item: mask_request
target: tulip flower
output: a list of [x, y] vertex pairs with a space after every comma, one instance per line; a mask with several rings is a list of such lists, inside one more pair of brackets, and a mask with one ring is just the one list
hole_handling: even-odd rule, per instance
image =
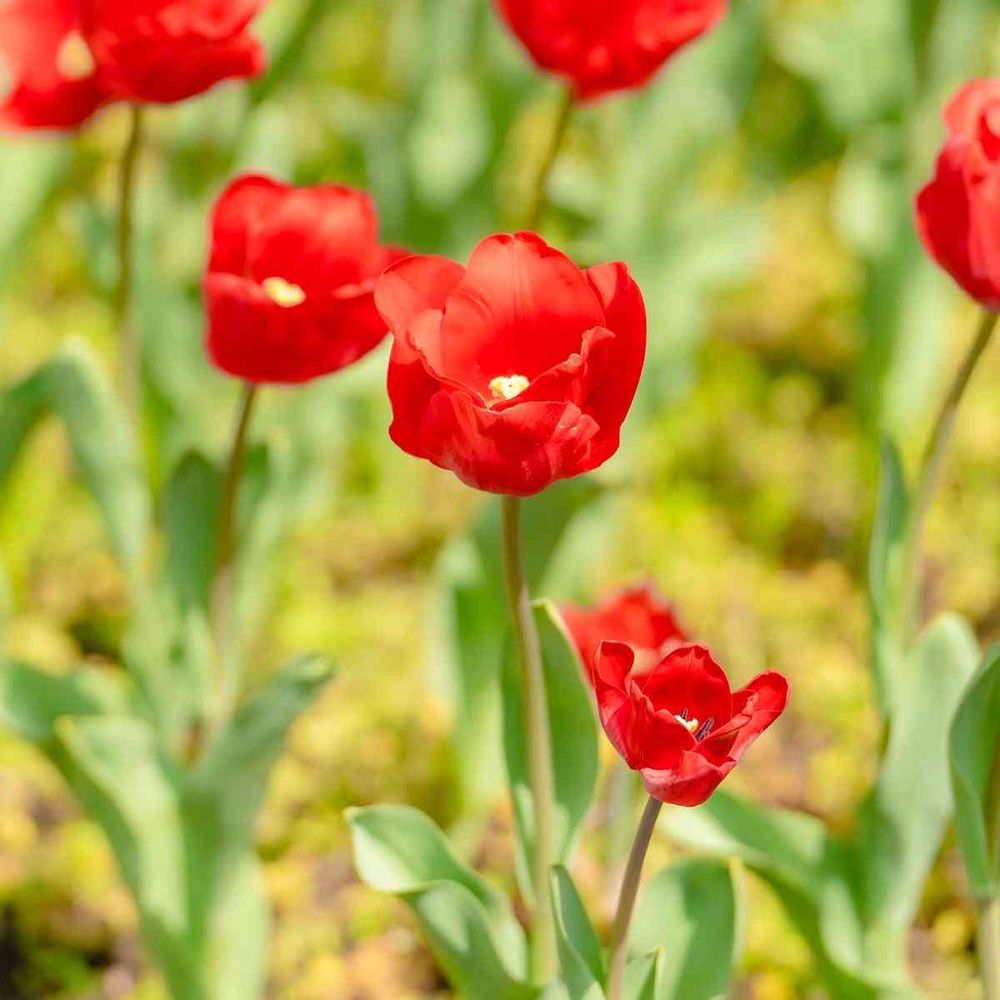
[[200, 94], [225, 79], [255, 77], [265, 68], [264, 49], [248, 28], [265, 0], [12, 0], [0, 5], [0, 63], [9, 79], [5, 96], [0, 96], [0, 124], [21, 128], [75, 129], [104, 104], [123, 100], [136, 105], [172, 103]]
[[467, 267], [432, 255], [411, 257], [390, 268], [376, 283], [375, 301], [394, 337], [387, 384], [393, 409], [392, 440], [405, 451], [452, 472], [475, 489], [520, 497], [538, 493], [555, 481], [591, 471], [606, 462], [619, 448], [621, 427], [633, 401], [644, 364], [647, 319], [641, 293], [623, 263], [610, 263], [583, 270], [532, 232], [493, 236], [478, 244]]
[[935, 177], [919, 194], [916, 207], [918, 230], [929, 253], [973, 299], [992, 311], [1000, 310], [1000, 200], [997, 195], [1000, 178], [1000, 79], [974, 81], [963, 87], [948, 106], [945, 117], [949, 135], [938, 159]]
[[727, 0], [618, 0], [614, 4], [595, 0], [498, 0], [500, 13], [540, 68], [568, 79], [578, 100], [589, 100], [617, 91], [643, 87], [679, 49], [708, 31], [723, 17]]
[[679, 624], [673, 608], [649, 584], [622, 588], [593, 609], [570, 605], [561, 606], [560, 613], [587, 671], [592, 667], [597, 649], [603, 640], [612, 640], [627, 643], [635, 649], [638, 663], [652, 667], [674, 648], [688, 642], [688, 638]]
[[649, 795], [660, 802], [692, 807], [706, 801], [760, 735], [782, 714], [788, 700], [787, 679], [775, 672], [764, 673], [733, 694], [726, 675], [705, 647], [683, 646], [666, 655], [651, 671], [636, 670], [636, 650], [622, 642], [603, 642], [598, 649], [590, 674], [602, 726], [614, 747], [631, 769], [639, 771]]
[[262, 175], [246, 175], [233, 182], [217, 202], [212, 223], [212, 248], [205, 281], [208, 317], [207, 348], [213, 362], [223, 371], [252, 383], [301, 383], [340, 370], [375, 349], [388, 331], [375, 306], [373, 292], [377, 276], [404, 252], [379, 244], [377, 215], [371, 199], [362, 192], [336, 185], [296, 188]]

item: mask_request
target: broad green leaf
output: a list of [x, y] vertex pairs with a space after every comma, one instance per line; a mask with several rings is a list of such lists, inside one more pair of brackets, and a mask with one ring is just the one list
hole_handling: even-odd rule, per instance
[[601, 946], [571, 877], [565, 866], [558, 865], [553, 868], [551, 882], [561, 977], [571, 1000], [603, 1000], [604, 994], [602, 987], [606, 974]]
[[992, 901], [1000, 890], [1000, 875], [994, 861], [994, 846], [989, 839], [992, 778], [1000, 745], [1000, 643], [990, 649], [982, 665], [964, 694], [950, 731], [950, 756], [956, 831], [972, 893], [978, 901]]
[[626, 969], [624, 988], [624, 996], [629, 1000], [658, 1000], [658, 985], [662, 980], [663, 960], [663, 948], [658, 948], [652, 952], [630, 960]]
[[124, 710], [123, 696], [110, 681], [88, 668], [66, 675], [52, 675], [22, 663], [8, 662], [0, 665], [0, 723], [24, 739], [48, 750], [53, 748], [56, 738], [56, 724], [61, 717], [101, 715]]
[[80, 342], [70, 342], [50, 362], [20, 383], [0, 393], [0, 484], [6, 477], [26, 437], [46, 412], [54, 412], [66, 427], [76, 463], [101, 512], [115, 550], [137, 595], [143, 593], [146, 548], [149, 537], [151, 510], [136, 445], [126, 417], [115, 394], [88, 348]]
[[630, 951], [636, 958], [660, 947], [662, 955], [655, 993], [656, 1000], [710, 1000], [727, 994], [743, 947], [742, 934], [741, 892], [732, 865], [708, 859], [687, 859], [669, 865], [642, 886], [629, 938]]
[[865, 925], [872, 960], [904, 961], [907, 936], [927, 877], [938, 851], [953, 808], [948, 762], [948, 736], [956, 708], [981, 655], [968, 623], [956, 616], [944, 616], [922, 634], [905, 664], [883, 764], [872, 796], [863, 809], [858, 840], [865, 880]]
[[192, 451], [183, 456], [164, 487], [162, 499], [162, 522], [166, 545], [165, 572], [183, 607], [208, 608], [217, 552], [218, 520], [221, 492], [221, 475], [216, 466], [202, 454]]
[[899, 646], [902, 587], [902, 574], [909, 508], [909, 501], [901, 457], [894, 443], [887, 439], [882, 443], [880, 495], [872, 537], [869, 561], [869, 595], [872, 624], [872, 654], [876, 687], [883, 719], [891, 718], [899, 680], [901, 652]]
[[[535, 620], [541, 642], [553, 760], [555, 809], [555, 859], [566, 862], [575, 844], [580, 827], [591, 805], [599, 770], [597, 728], [591, 695], [576, 651], [554, 604], [542, 602], [535, 606]], [[528, 733], [525, 729], [521, 674], [512, 643], [503, 673], [504, 747], [520, 842], [522, 871], [528, 871], [526, 859], [532, 856], [535, 824], [533, 804], [529, 783], [527, 748]], [[524, 888], [528, 891], [530, 879], [524, 878]]]
[[360, 876], [369, 886], [401, 897], [413, 910], [434, 953], [458, 993], [474, 1000], [530, 1000], [540, 992], [520, 981], [526, 970], [525, 940], [504, 896], [455, 858], [439, 829], [425, 815], [410, 807], [390, 806], [349, 810], [345, 816], [351, 828], [356, 866]]

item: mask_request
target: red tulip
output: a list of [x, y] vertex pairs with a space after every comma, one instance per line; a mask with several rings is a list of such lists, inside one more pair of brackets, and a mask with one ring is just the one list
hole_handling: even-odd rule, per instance
[[79, 0], [84, 12], [85, 35], [99, 65], [105, 86], [117, 97], [134, 102], [171, 103], [194, 96], [227, 79], [254, 77], [264, 70], [266, 59], [260, 41], [249, 32], [249, 25], [263, 7], [265, 0]]
[[782, 713], [787, 703], [788, 683], [782, 675], [772, 672], [760, 675], [739, 692], [731, 693], [727, 677], [705, 648], [686, 645], [668, 654], [652, 671], [635, 670], [636, 650], [624, 643], [604, 641], [598, 649], [591, 672], [601, 722], [612, 744], [631, 769], [639, 771], [649, 794], [662, 802], [691, 807], [705, 802], [754, 742]]
[[587, 670], [592, 668], [596, 651], [601, 642], [606, 640], [628, 643], [636, 650], [638, 665], [646, 664], [651, 667], [676, 646], [687, 643], [688, 639], [678, 622], [673, 607], [667, 602], [648, 584], [620, 590], [594, 609], [568, 605], [560, 608], [560, 612]]
[[76, 129], [103, 104], [119, 99], [136, 103], [171, 103], [199, 94], [224, 79], [253, 77], [262, 71], [266, 60], [260, 43], [247, 29], [266, 0], [8, 0], [0, 3], [0, 70], [10, 77], [8, 93], [0, 99], [0, 124], [23, 128]]
[[94, 113], [107, 96], [99, 82], [96, 62], [81, 32], [79, 0], [9, 0], [0, 4], [0, 125], [27, 128], [69, 129], [77, 127]]
[[439, 257], [412, 257], [393, 266], [376, 284], [376, 303], [394, 336], [387, 383], [394, 416], [390, 434], [400, 448], [452, 472], [473, 488], [521, 497], [538, 493], [554, 481], [594, 470], [610, 458], [619, 447], [621, 427], [636, 393], [645, 355], [646, 319], [642, 296], [624, 264], [605, 264], [583, 271], [533, 233], [493, 236], [478, 244], [467, 267]]
[[934, 258], [970, 296], [988, 309], [1000, 311], [1000, 80], [979, 80], [966, 85], [949, 104], [945, 117], [949, 136], [938, 159], [935, 177], [920, 193], [917, 199], [917, 225], [926, 248]]
[[540, 68], [570, 79], [579, 100], [593, 99], [614, 91], [638, 88], [646, 84], [675, 52], [713, 27], [725, 13], [726, 0], [616, 0], [612, 4], [603, 0], [497, 0], [502, 15]]
[[373, 294], [375, 278], [403, 252], [379, 244], [377, 216], [371, 199], [364, 193], [342, 186], [295, 188], [264, 176], [248, 175], [238, 179], [224, 192], [214, 211], [211, 255], [205, 282], [208, 317], [207, 346], [213, 362], [225, 372], [254, 383], [300, 383], [340, 370], [374, 349], [388, 333], [375, 305]]

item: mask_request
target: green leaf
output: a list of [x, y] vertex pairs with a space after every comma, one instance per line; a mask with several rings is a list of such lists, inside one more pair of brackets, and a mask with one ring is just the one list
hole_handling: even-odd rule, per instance
[[410, 906], [418, 920], [430, 946], [455, 989], [470, 1000], [527, 1000], [538, 996], [538, 990], [519, 981], [525, 975], [526, 955], [524, 936], [503, 895], [455, 858], [439, 829], [425, 815], [410, 807], [392, 806], [350, 810], [345, 814], [351, 829], [356, 866], [361, 879], [371, 887], [399, 896]]
[[221, 495], [221, 474], [214, 464], [200, 452], [190, 451], [183, 456], [164, 487], [162, 498], [162, 521], [166, 544], [165, 573], [183, 607], [206, 609], [209, 603], [217, 551], [218, 518]]
[[[535, 605], [535, 620], [541, 642], [550, 731], [558, 737], [552, 740], [555, 808], [555, 858], [565, 863], [572, 851], [581, 825], [591, 805], [599, 768], [597, 726], [592, 700], [576, 650], [554, 605], [547, 601]], [[535, 822], [529, 782], [526, 746], [528, 736], [524, 722], [521, 675], [515, 652], [511, 647], [503, 674], [504, 747], [519, 836], [522, 872], [528, 871], [526, 859], [532, 857]], [[531, 879], [523, 878], [524, 886], [527, 891]]]
[[938, 852], [953, 809], [948, 760], [948, 735], [957, 706], [981, 656], [974, 634], [963, 618], [943, 616], [922, 634], [906, 662], [883, 763], [872, 797], [862, 810], [859, 840], [865, 883], [865, 921], [870, 955], [890, 960], [894, 952], [898, 963], [905, 961], [906, 939], [927, 877]]
[[950, 731], [950, 755], [956, 831], [972, 893], [980, 901], [992, 901], [1000, 891], [1000, 874], [995, 865], [989, 831], [992, 777], [1000, 744], [1000, 643], [992, 647], [964, 695]]
[[[453, 540], [444, 551], [437, 569], [439, 601], [436, 614], [441, 635], [441, 655], [435, 659], [442, 665], [441, 685], [454, 708], [456, 755], [460, 784], [468, 812], [479, 813], [490, 805], [503, 778], [500, 681], [503, 653], [511, 629], [503, 583], [500, 504], [491, 498], [470, 535]], [[532, 593], [545, 593], [549, 568], [558, 569], [565, 543], [580, 515], [590, 509], [603, 492], [593, 481], [583, 478], [559, 483], [524, 504], [522, 529], [526, 576]]]
[[742, 948], [742, 902], [736, 875], [731, 865], [708, 859], [685, 859], [665, 868], [642, 887], [630, 934], [629, 944], [632, 954], [638, 957], [658, 948], [663, 949], [655, 994], [656, 1000], [708, 1000], [727, 995]]
[[658, 948], [652, 952], [630, 960], [626, 968], [624, 987], [624, 996], [630, 1000], [658, 1000], [658, 985], [662, 980], [663, 958], [663, 948]]
[[56, 741], [56, 724], [63, 716], [90, 716], [122, 711], [124, 699], [119, 691], [106, 679], [90, 669], [80, 670], [68, 675], [51, 675], [23, 663], [8, 662], [0, 665], [0, 724], [36, 745], [51, 750]]
[[71, 342], [48, 363], [26, 379], [0, 394], [0, 484], [5, 480], [26, 437], [47, 411], [57, 414], [66, 427], [78, 467], [103, 516], [111, 540], [134, 591], [142, 594], [146, 549], [150, 528], [151, 508], [133, 435], [115, 394], [89, 349], [81, 342]]
[[565, 986], [571, 1000], [603, 1000], [604, 994], [602, 987], [606, 974], [601, 946], [571, 877], [565, 866], [557, 865], [552, 869], [551, 884], [562, 982]]
[[872, 651], [876, 689], [883, 718], [891, 717], [899, 681], [901, 653], [898, 639], [903, 585], [902, 577], [909, 510], [909, 501], [901, 457], [894, 443], [887, 439], [882, 442], [880, 492], [869, 557], [869, 595], [872, 624]]

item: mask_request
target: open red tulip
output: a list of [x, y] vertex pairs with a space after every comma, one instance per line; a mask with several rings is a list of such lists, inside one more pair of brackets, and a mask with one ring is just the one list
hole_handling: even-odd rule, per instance
[[945, 117], [949, 136], [938, 158], [935, 177], [919, 194], [916, 204], [917, 226], [925, 246], [937, 262], [975, 300], [988, 309], [1000, 311], [1000, 78], [973, 81], [962, 88], [948, 106]]
[[491, 236], [476, 247], [467, 268], [444, 258], [417, 255], [397, 263], [378, 280], [374, 297], [394, 337], [387, 387], [393, 408], [392, 439], [405, 451], [453, 472], [468, 485], [484, 491], [515, 496], [535, 495], [557, 480], [591, 471], [607, 461], [619, 448], [621, 427], [636, 394], [645, 356], [646, 318], [642, 295], [623, 263], [605, 264], [584, 271], [533, 233]]
[[379, 244], [377, 214], [369, 196], [352, 188], [330, 185], [299, 189], [262, 175], [246, 175], [233, 182], [216, 204], [212, 225], [212, 249], [205, 282], [208, 315], [207, 348], [214, 363], [225, 372], [253, 383], [300, 383], [340, 370], [373, 350], [387, 335], [386, 325], [375, 308], [373, 292], [376, 277], [404, 251]]
[[675, 52], [713, 27], [726, 11], [726, 0], [617, 0], [613, 4], [602, 0], [497, 0], [502, 15], [540, 68], [570, 79], [578, 99], [589, 100], [614, 91], [637, 88], [646, 84]]
[[683, 646], [670, 653], [652, 670], [636, 670], [636, 650], [622, 642], [603, 642], [598, 649], [590, 674], [598, 705], [600, 719], [608, 738], [631, 769], [639, 771], [649, 794], [662, 802], [693, 807], [707, 800], [758, 737], [784, 712], [788, 696], [788, 680], [774, 671], [760, 675], [741, 690], [732, 694], [727, 677], [706, 649], [698, 646]]
[[0, 5], [0, 124], [19, 128], [68, 129], [78, 128], [103, 104], [120, 100], [135, 103], [172, 103], [200, 94], [225, 79], [254, 77], [264, 70], [266, 59], [261, 43], [248, 29], [266, 0], [8, 0]]
[[563, 605], [559, 610], [587, 671], [591, 669], [598, 646], [604, 640], [624, 642], [636, 649], [638, 666], [645, 664], [651, 667], [676, 646], [688, 643], [688, 638], [678, 622], [673, 606], [662, 598], [650, 584], [645, 584], [620, 589], [594, 608], [586, 608], [575, 605]]

